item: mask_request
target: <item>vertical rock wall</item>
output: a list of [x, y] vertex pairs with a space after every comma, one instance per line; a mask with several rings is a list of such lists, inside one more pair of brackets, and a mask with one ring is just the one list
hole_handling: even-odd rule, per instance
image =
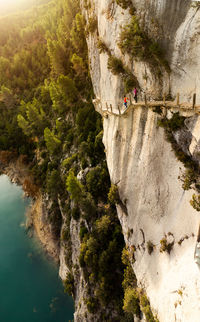
[[[200, 274], [199, 267], [193, 262], [199, 224], [199, 214], [191, 207], [189, 202], [192, 196], [192, 191], [184, 192], [182, 188], [182, 183], [178, 178], [184, 170], [182, 164], [176, 160], [170, 144], [166, 141], [163, 129], [157, 128], [157, 114], [144, 108], [139, 108], [129, 113], [126, 117], [110, 116], [104, 120], [104, 141], [112, 182], [118, 185], [121, 198], [128, 210], [128, 217], [119, 207], [118, 211], [120, 220], [123, 228], [125, 239], [130, 251], [137, 249], [134, 253], [135, 261], [133, 267], [137, 277], [139, 286], [145, 289], [150, 299], [154, 312], [158, 314], [159, 321], [163, 322], [172, 321], [193, 321], [198, 322], [200, 315], [199, 301], [200, 297]], [[161, 246], [160, 241], [165, 237], [168, 243], [173, 243], [173, 247], [170, 253], [160, 251]], [[147, 245], [150, 240], [154, 244], [154, 250], [150, 256]]]
[[[118, 185], [121, 199], [128, 209], [128, 217], [119, 207], [118, 212], [122, 225], [126, 242], [130, 250], [136, 249], [134, 255], [136, 260], [133, 266], [140, 286], [146, 290], [154, 310], [161, 322], [177, 321], [186, 322], [198, 322], [200, 318], [200, 273], [199, 268], [194, 262], [194, 254], [199, 224], [199, 215], [189, 204], [193, 191], [183, 191], [181, 182], [178, 178], [184, 170], [183, 166], [175, 157], [170, 144], [166, 141], [163, 130], [157, 127], [157, 114], [147, 109], [138, 108], [122, 117], [111, 115], [104, 119], [104, 143], [106, 151], [108, 166], [112, 182]], [[159, 81], [146, 63], [137, 61], [121, 53], [117, 45], [121, 28], [129, 22], [131, 18], [128, 10], [124, 10], [113, 1], [92, 0], [90, 9], [83, 9], [87, 22], [90, 17], [97, 16], [98, 30], [88, 36], [89, 57], [91, 73], [95, 94], [99, 101], [98, 110], [104, 109], [108, 105], [112, 104], [114, 113], [118, 111], [118, 106], [122, 107], [123, 83], [121, 78], [112, 74], [107, 68], [108, 55], [104, 53], [100, 54], [97, 48], [98, 38], [102, 39], [111, 51], [112, 55], [119, 57], [132, 71], [137, 78], [141, 88], [140, 97], [147, 93], [152, 99], [169, 92], [174, 97], [179, 92], [181, 101], [190, 101], [194, 92], [198, 92], [199, 78], [199, 25], [200, 9], [191, 7], [192, 1], [142, 0], [132, 1], [137, 10], [140, 20], [150, 37], [158, 41], [164, 49], [171, 68], [170, 79], [164, 71]], [[191, 154], [197, 149], [199, 140], [198, 131], [199, 119], [196, 119], [194, 128], [190, 129], [191, 143], [190, 147]], [[160, 241], [164, 238], [173, 245], [171, 253], [160, 252]], [[147, 247], [148, 240], [155, 245], [153, 253], [149, 255]], [[144, 75], [148, 76], [145, 82]]]
[[119, 57], [138, 79], [141, 89], [141, 97], [145, 93], [152, 98], [156, 98], [165, 94], [171, 94], [173, 98], [179, 91], [181, 101], [191, 101], [193, 92], [198, 92], [198, 88], [200, 83], [199, 76], [200, 65], [198, 55], [200, 50], [199, 39], [200, 9], [191, 7], [196, 2], [185, 0], [175, 0], [171, 1], [163, 0], [138, 0], [132, 1], [135, 8], [141, 24], [149, 37], [158, 42], [164, 50], [171, 69], [171, 73], [170, 78], [164, 70], [162, 77], [158, 78], [145, 62], [140, 62], [121, 53], [118, 44], [120, 36], [121, 28], [130, 22], [131, 17], [128, 10], [123, 9], [111, 0], [92, 0], [90, 9], [84, 9], [83, 0], [82, 7], [87, 20], [96, 17], [98, 22], [98, 31], [88, 36], [88, 40], [90, 67], [95, 94], [102, 102], [105, 106], [106, 102], [115, 106], [120, 103], [123, 92], [122, 82], [119, 76], [114, 76], [107, 68], [108, 55], [105, 53], [100, 54], [97, 48], [97, 38], [102, 39], [111, 51], [111, 54]]

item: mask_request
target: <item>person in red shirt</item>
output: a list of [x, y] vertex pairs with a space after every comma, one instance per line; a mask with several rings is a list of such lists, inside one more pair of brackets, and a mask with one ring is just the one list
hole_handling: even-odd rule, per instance
[[124, 98], [124, 105], [126, 109], [127, 107], [127, 99], [128, 99], [125, 95]]

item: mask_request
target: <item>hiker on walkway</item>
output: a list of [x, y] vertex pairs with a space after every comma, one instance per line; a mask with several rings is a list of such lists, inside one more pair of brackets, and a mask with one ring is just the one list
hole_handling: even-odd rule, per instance
[[136, 86], [133, 91], [135, 103], [137, 103], [137, 98], [138, 92]]
[[127, 107], [127, 99], [128, 99], [124, 94], [124, 105], [126, 109]]

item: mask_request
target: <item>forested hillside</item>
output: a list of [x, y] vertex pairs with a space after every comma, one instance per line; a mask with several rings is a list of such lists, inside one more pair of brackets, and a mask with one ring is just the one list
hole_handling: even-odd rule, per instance
[[[54, 236], [60, 241], [60, 245], [65, 248], [65, 260], [70, 271], [66, 277], [66, 290], [73, 295], [76, 301], [76, 291], [79, 281], [77, 270], [83, 274], [87, 289], [87, 297], [83, 300], [90, 315], [98, 313], [99, 321], [107, 320], [118, 321], [125, 317], [122, 309], [123, 303], [123, 289], [122, 285], [124, 268], [127, 264], [127, 259], [122, 263], [121, 256], [124, 245], [124, 241], [119, 222], [116, 215], [115, 202], [119, 202], [116, 186], [110, 187], [110, 181], [102, 141], [102, 123], [101, 118], [95, 111], [92, 103], [93, 91], [88, 68], [88, 54], [85, 33], [85, 20], [81, 14], [78, 0], [55, 0], [41, 7], [30, 10], [19, 15], [14, 15], [1, 18], [0, 25], [0, 151], [9, 151], [10, 155], [16, 156], [25, 155], [29, 165], [36, 189], [31, 189], [31, 181], [29, 191], [35, 198], [37, 189], [51, 201], [51, 205], [48, 210], [49, 218]], [[70, 224], [72, 220], [77, 222], [81, 246], [79, 262], [79, 267], [73, 265], [70, 229]], [[134, 277], [130, 273], [129, 280], [125, 283], [126, 287]]]
[[[78, 1], [65, 4], [64, 1], [57, 1], [27, 12], [23, 15], [10, 16], [0, 19], [0, 65], [1, 109], [2, 113], [1, 124], [0, 143], [1, 150], [10, 150], [16, 149], [19, 153], [30, 152], [30, 140], [35, 147], [45, 145], [45, 136], [48, 143], [48, 135], [44, 136], [44, 129], [48, 133], [47, 127], [52, 131], [52, 140], [54, 139], [55, 146], [51, 147], [49, 153], [53, 152], [54, 148], [61, 148], [62, 126], [69, 127], [68, 121], [64, 121], [69, 110], [75, 115], [79, 108], [87, 106], [90, 102], [92, 89], [87, 67], [87, 48], [84, 35], [83, 19], [78, 10]], [[73, 141], [73, 135], [68, 132], [68, 147]], [[97, 132], [101, 130], [100, 118], [98, 119], [99, 127]], [[95, 119], [92, 126], [96, 126]], [[23, 129], [24, 136], [19, 128]]]

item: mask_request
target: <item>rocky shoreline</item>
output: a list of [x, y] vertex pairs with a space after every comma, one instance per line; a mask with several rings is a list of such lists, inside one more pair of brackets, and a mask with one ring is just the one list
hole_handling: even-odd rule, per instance
[[[51, 228], [46, 219], [47, 216], [42, 195], [40, 191], [38, 191], [37, 195], [34, 197], [30, 207], [28, 210], [26, 224], [27, 230], [33, 229], [47, 254], [57, 262], [59, 262], [59, 246], [57, 241], [53, 237], [51, 233]], [[10, 178], [11, 182], [21, 186], [24, 188], [24, 183], [26, 178], [30, 176], [28, 165], [24, 164], [19, 158], [15, 160], [7, 163], [7, 164], [0, 162], [0, 175], [6, 175]], [[29, 197], [27, 191], [24, 191], [24, 196]]]

